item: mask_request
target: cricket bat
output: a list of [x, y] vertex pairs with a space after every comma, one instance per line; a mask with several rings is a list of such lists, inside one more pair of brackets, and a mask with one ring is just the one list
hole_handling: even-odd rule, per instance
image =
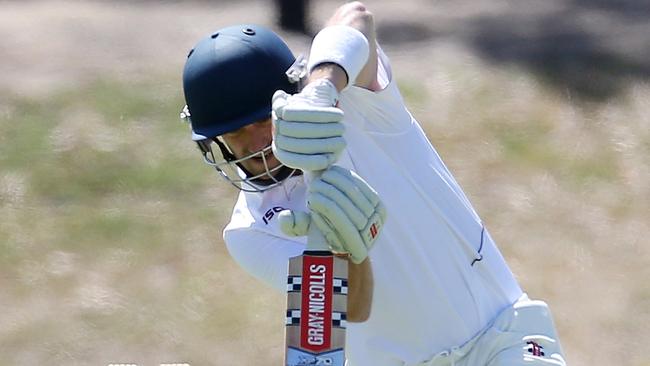
[[285, 337], [286, 336], [285, 366], [301, 366], [314, 365], [345, 366], [345, 341], [348, 283], [348, 261], [333, 255], [330, 251], [325, 239], [315, 225], [310, 225], [306, 249], [301, 256], [290, 258], [288, 266], [287, 289], [287, 303]]

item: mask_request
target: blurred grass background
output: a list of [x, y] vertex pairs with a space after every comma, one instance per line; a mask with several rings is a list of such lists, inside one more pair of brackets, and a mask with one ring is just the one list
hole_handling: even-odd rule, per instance
[[[221, 240], [221, 230], [227, 222], [236, 192], [221, 182], [201, 162], [185, 127], [176, 119], [182, 103], [180, 76], [186, 52], [205, 33], [231, 23], [252, 22], [275, 27], [271, 1], [198, 2], [0, 2], [0, 215], [0, 362], [5, 365], [105, 365], [110, 363], [220, 365], [280, 364], [282, 359], [284, 297], [253, 281], [230, 260]], [[366, 1], [376, 15], [380, 38], [407, 102], [487, 224], [523, 287], [534, 297], [545, 299], [552, 307], [570, 365], [611, 364], [649, 366], [650, 358], [642, 350], [650, 341], [650, 249], [648, 243], [650, 220], [650, 83], [650, 35], [646, 19], [650, 7], [643, 1], [487, 1]], [[311, 4], [312, 25], [317, 28], [340, 2], [326, 0]], [[307, 51], [309, 37], [284, 33], [295, 52]]]

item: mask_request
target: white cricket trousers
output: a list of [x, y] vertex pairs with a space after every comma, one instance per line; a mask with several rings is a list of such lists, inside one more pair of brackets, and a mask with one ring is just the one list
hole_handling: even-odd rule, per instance
[[545, 302], [537, 300], [530, 300], [525, 293], [514, 304], [502, 311], [486, 329], [462, 346], [439, 353], [430, 360], [413, 366], [517, 366], [521, 365], [531, 366], [566, 365], [549, 308]]

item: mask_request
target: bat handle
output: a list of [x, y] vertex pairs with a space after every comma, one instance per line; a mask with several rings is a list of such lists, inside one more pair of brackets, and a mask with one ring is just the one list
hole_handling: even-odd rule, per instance
[[[308, 231], [307, 240], [307, 250], [314, 251], [330, 251], [330, 248], [324, 236], [320, 231], [317, 226], [312, 223], [309, 227]], [[307, 178], [308, 183], [317, 178], [320, 177], [324, 170], [317, 170], [315, 171], [305, 171], [304, 173]]]

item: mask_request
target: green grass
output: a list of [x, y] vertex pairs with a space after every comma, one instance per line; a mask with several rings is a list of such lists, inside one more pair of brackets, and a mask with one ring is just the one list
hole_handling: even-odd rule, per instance
[[492, 128], [494, 136], [503, 149], [503, 158], [528, 172], [535, 171], [545, 171], [561, 175], [569, 182], [579, 187], [589, 182], [600, 181], [612, 182], [618, 178], [619, 174], [615, 152], [605, 145], [600, 147], [600, 150], [587, 156], [577, 156], [572, 154], [570, 145], [557, 147], [550, 136], [551, 126], [540, 121], [533, 120], [523, 125], [498, 125]]
[[547, 146], [547, 138], [550, 128], [539, 121], [532, 120], [526, 124], [520, 126], [516, 125], [498, 125], [494, 127], [494, 133], [497, 140], [503, 148], [503, 154], [505, 158], [516, 162], [520, 162], [524, 165], [531, 166], [536, 168], [549, 169], [553, 167], [556, 162], [560, 161], [560, 157], [558, 153]]
[[48, 107], [47, 103], [40, 103], [39, 101], [26, 99], [9, 100], [9, 104], [13, 106], [12, 114], [0, 116], [0, 165], [3, 169], [23, 169], [43, 158], [47, 150], [46, 143], [47, 134], [54, 124], [51, 118], [52, 108]]
[[[46, 101], [18, 100], [13, 102], [16, 107], [12, 117], [1, 120], [0, 129], [4, 142], [0, 147], [0, 164], [6, 169], [30, 172], [30, 189], [36, 197], [58, 203], [82, 202], [121, 192], [130, 192], [136, 194], [187, 195], [189, 187], [200, 183], [200, 177], [196, 174], [197, 156], [166, 154], [156, 156], [141, 147], [157, 143], [159, 150], [187, 141], [178, 141], [180, 131], [187, 129], [177, 121], [177, 107], [181, 103], [178, 95], [162, 98], [151, 91], [157, 90], [156, 85], [124, 85], [99, 81], [81, 89], [64, 92]], [[82, 111], [93, 110], [101, 122], [85, 125], [83, 119], [64, 131], [72, 142], [62, 149], [53, 145], [52, 136], [56, 128], [74, 118], [76, 111]], [[105, 133], [101, 126], [112, 129], [116, 146], [108, 151], [93, 140]], [[146, 129], [140, 139], [131, 137], [139, 124]]]
[[[3, 172], [16, 172], [27, 175], [24, 207], [15, 207], [9, 213], [16, 218], [16, 224], [28, 232], [30, 226], [49, 225], [55, 231], [48, 238], [49, 245], [64, 249], [83, 250], [84, 246], [111, 246], [144, 245], [161, 237], [158, 218], [139, 215], [139, 202], [173, 199], [191, 201], [210, 184], [215, 184], [214, 177], [204, 170], [198, 155], [177, 148], [178, 144], [190, 144], [186, 127], [178, 122], [176, 110], [181, 101], [179, 94], [161, 95], [155, 91], [161, 88], [153, 84], [122, 84], [115, 82], [98, 81], [78, 89], [67, 90], [43, 100], [16, 97], [11, 102], [13, 113], [0, 119], [0, 166]], [[0, 238], [4, 239], [0, 248], [0, 257], [6, 263], [20, 257], [20, 249], [10, 244], [11, 228], [3, 229], [0, 225]], [[93, 139], [104, 132], [102, 126], [117, 137], [107, 149]], [[116, 210], [111, 206], [116, 197], [130, 197], [131, 206], [124, 205]], [[88, 110], [93, 111], [92, 118], [101, 122], [73, 121]], [[57, 132], [72, 142], [62, 147], [56, 145]], [[143, 124], [144, 131], [133, 139], [133, 130]], [[72, 127], [61, 133], [61, 125], [72, 122]], [[160, 215], [173, 215], [168, 212], [159, 212]], [[101, 127], [94, 130], [87, 127]]]
[[411, 107], [418, 108], [424, 106], [430, 97], [425, 85], [421, 82], [416, 80], [398, 79], [398, 86], [402, 95], [404, 99], [408, 101]]

